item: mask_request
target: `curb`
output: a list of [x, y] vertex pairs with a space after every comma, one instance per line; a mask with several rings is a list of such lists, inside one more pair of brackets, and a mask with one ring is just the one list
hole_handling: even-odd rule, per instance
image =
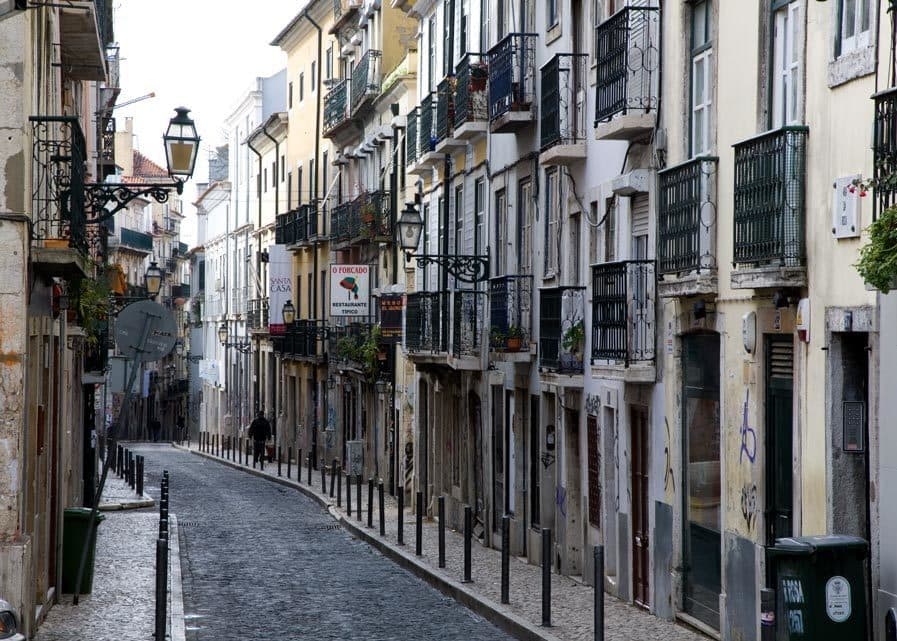
[[176, 515], [169, 514], [169, 547], [170, 556], [169, 560], [170, 572], [170, 603], [169, 616], [170, 622], [169, 637], [170, 641], [186, 641], [182, 582], [178, 523]]
[[298, 484], [292, 479], [274, 476], [207, 453], [177, 445], [173, 445], [178, 449], [185, 450], [201, 457], [221, 463], [230, 467], [302, 492], [306, 496], [312, 499], [322, 507], [345, 529], [355, 537], [369, 544], [386, 557], [449, 597], [516, 638], [526, 641], [560, 641], [557, 637], [514, 614], [506, 611], [493, 601], [478, 595], [458, 581], [436, 573], [428, 566], [416, 560], [413, 554], [406, 553], [367, 531], [342, 515], [335, 511], [335, 506], [328, 500], [306, 486]]
[[119, 511], [133, 509], [140, 509], [155, 506], [155, 500], [144, 494], [142, 499], [130, 501], [100, 503], [97, 509], [100, 511]]

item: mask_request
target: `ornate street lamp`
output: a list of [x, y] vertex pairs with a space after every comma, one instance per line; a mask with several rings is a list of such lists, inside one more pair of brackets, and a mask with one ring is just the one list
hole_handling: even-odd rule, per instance
[[154, 260], [147, 269], [144, 276], [144, 284], [148, 294], [149, 298], [155, 298], [160, 292], [163, 276], [162, 271]]
[[406, 253], [406, 258], [410, 261], [412, 253], [418, 249], [423, 227], [423, 222], [417, 209], [413, 203], [407, 203], [397, 223], [398, 233], [398, 241], [401, 247]]
[[218, 337], [220, 342], [222, 346], [227, 346], [228, 330], [226, 324], [222, 323], [219, 327], [217, 331]]
[[[163, 137], [165, 145], [167, 167], [169, 175], [182, 186], [181, 177], [185, 180], [189, 179], [193, 173], [199, 147], [200, 138], [197, 133], [194, 122], [188, 115], [190, 110], [184, 107], [177, 107], [176, 116], [170, 120], [168, 129]], [[178, 193], [182, 193], [182, 188], [178, 188]]]
[[284, 324], [288, 326], [292, 325], [295, 319], [295, 308], [290, 299], [282, 306], [282, 312]]
[[235, 348], [241, 353], [246, 353], [250, 351], [251, 347], [251, 342], [247, 339], [243, 339], [235, 341], [228, 341], [228, 328], [226, 323], [222, 323], [217, 330], [217, 334], [221, 345], [226, 348]]

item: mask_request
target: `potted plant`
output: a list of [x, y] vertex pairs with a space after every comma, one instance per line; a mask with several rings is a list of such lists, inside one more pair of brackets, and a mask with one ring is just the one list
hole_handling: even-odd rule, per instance
[[892, 289], [897, 288], [897, 206], [893, 206], [884, 210], [877, 219], [867, 229], [869, 236], [869, 242], [861, 248], [859, 260], [854, 265], [858, 272], [868, 284], [886, 294]]
[[80, 322], [85, 331], [86, 341], [89, 346], [96, 346], [106, 326], [106, 321], [110, 306], [110, 291], [108, 285], [104, 282], [89, 278], [85, 278], [80, 281], [76, 296], [75, 309]]
[[514, 325], [510, 325], [507, 332], [506, 347], [508, 352], [519, 352], [522, 346], [523, 336], [523, 330], [518, 326]]
[[565, 351], [572, 354], [577, 355], [581, 354], [585, 338], [584, 321], [580, 320], [572, 324], [564, 333], [562, 341], [562, 345]]
[[506, 347], [506, 333], [498, 326], [493, 325], [490, 329], [490, 346], [494, 349], [501, 349]]

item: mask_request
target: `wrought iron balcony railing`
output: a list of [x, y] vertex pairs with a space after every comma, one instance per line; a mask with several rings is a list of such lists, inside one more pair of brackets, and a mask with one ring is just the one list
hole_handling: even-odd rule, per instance
[[885, 210], [897, 204], [897, 185], [882, 180], [897, 174], [897, 88], [891, 88], [873, 96], [875, 104], [875, 120], [873, 145], [874, 161], [874, 171], [873, 175], [877, 183], [874, 193], [874, 214], [875, 218]]
[[615, 115], [632, 111], [647, 113], [657, 109], [660, 53], [659, 48], [659, 11], [657, 7], [639, 7], [631, 6], [624, 8], [596, 27], [595, 38], [597, 53], [596, 123], [611, 119]]
[[436, 104], [436, 113], [435, 138], [437, 143], [441, 142], [451, 135], [454, 122], [454, 94], [455, 78], [452, 76], [446, 76], [439, 84], [437, 89]]
[[32, 202], [33, 236], [36, 240], [62, 242], [86, 256], [88, 250], [86, 229], [85, 166], [87, 160], [85, 141], [79, 122], [76, 118], [65, 116], [31, 116], [29, 120], [32, 126]]
[[510, 33], [489, 51], [489, 117], [493, 121], [509, 111], [530, 111], [535, 95], [535, 53], [537, 34], [521, 33]]
[[418, 112], [418, 138], [419, 142], [418, 151], [418, 159], [422, 158], [425, 154], [435, 150], [436, 138], [436, 122], [434, 116], [434, 112], [436, 108], [436, 95], [431, 93], [427, 95], [421, 103]]
[[349, 84], [347, 80], [343, 79], [331, 88], [326, 95], [324, 101], [324, 133], [328, 134], [342, 124], [349, 118], [348, 105], [347, 101]]
[[320, 320], [304, 319], [295, 321], [292, 325], [288, 326], [283, 334], [276, 335], [271, 337], [273, 350], [287, 359], [312, 358], [321, 358], [323, 354], [323, 344], [325, 333], [325, 322]]
[[718, 157], [700, 157], [659, 172], [658, 253], [658, 271], [662, 274], [679, 274], [693, 271], [698, 272], [713, 271], [717, 268], [716, 251], [716, 174]]
[[454, 127], [458, 128], [469, 122], [480, 121], [487, 121], [489, 117], [489, 106], [487, 88], [489, 72], [486, 57], [481, 54], [467, 53], [461, 60], [456, 68], [454, 92]]
[[586, 71], [588, 54], [556, 54], [541, 70], [541, 98], [540, 115], [541, 147], [542, 151], [557, 144], [569, 145], [584, 142], [586, 137], [585, 114], [585, 89], [587, 85]]
[[353, 201], [337, 205], [333, 210], [331, 216], [331, 241], [336, 245], [378, 241], [389, 242], [392, 238], [392, 227], [389, 208], [389, 192], [378, 191], [374, 192], [364, 192]]
[[299, 207], [295, 212], [293, 220], [294, 229], [293, 240], [295, 244], [300, 244], [316, 240], [318, 235], [318, 215], [317, 206], [312, 203], [308, 203]]
[[652, 260], [635, 260], [593, 265], [592, 270], [593, 285], [592, 294], [592, 358], [597, 359], [624, 361], [627, 366], [635, 362], [653, 361], [655, 354], [656, 301], [655, 288], [655, 266]]
[[458, 358], [479, 356], [482, 350], [482, 335], [485, 322], [485, 311], [487, 303], [487, 292], [472, 290], [455, 290], [452, 295], [452, 354]]
[[165, 271], [170, 275], [174, 275], [177, 270], [177, 261], [172, 258], [168, 258], [165, 262]]
[[785, 266], [805, 266], [805, 232], [806, 142], [809, 128], [802, 126], [793, 126], [767, 132], [735, 145], [734, 225], [734, 263], [756, 265], [775, 263]]
[[151, 235], [124, 227], [120, 228], [120, 245], [127, 248], [144, 252], [151, 253], [153, 249], [153, 239]]
[[585, 348], [584, 316], [585, 310], [584, 305], [585, 287], [558, 287], [540, 290], [539, 347], [539, 364], [543, 368], [561, 373], [574, 374], [582, 374], [584, 367], [583, 353]]
[[498, 351], [528, 351], [532, 334], [532, 275], [507, 275], [490, 279], [490, 349]]
[[381, 87], [381, 52], [377, 50], [368, 50], [359, 61], [352, 72], [351, 99], [351, 111], [354, 115], [366, 101], [379, 95]]
[[298, 210], [292, 210], [276, 216], [275, 227], [275, 240], [276, 244], [288, 245], [292, 245], [296, 243], [296, 221]]
[[262, 298], [250, 299], [248, 302], [247, 321], [249, 330], [267, 331], [269, 324], [269, 298]]
[[406, 154], [406, 164], [409, 168], [417, 162], [417, 153], [419, 144], [418, 137], [418, 109], [416, 106], [407, 116], [406, 138], [405, 142]]
[[415, 292], [407, 295], [405, 322], [405, 336], [406, 348], [409, 352], [420, 353], [443, 353], [448, 351], [448, 323], [447, 319], [449, 310], [448, 292]]
[[178, 285], [172, 285], [171, 290], [171, 296], [174, 298], [189, 298], [191, 294], [191, 289], [190, 284], [182, 283]]

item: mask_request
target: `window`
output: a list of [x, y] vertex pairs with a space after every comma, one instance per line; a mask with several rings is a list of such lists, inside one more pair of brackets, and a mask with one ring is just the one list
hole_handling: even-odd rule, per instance
[[803, 27], [800, 0], [795, 0], [790, 2], [778, 2], [773, 17], [774, 39], [772, 83], [773, 81], [772, 122], [773, 128], [800, 123], [802, 102], [802, 65]]
[[303, 201], [302, 193], [303, 185], [303, 169], [300, 164], [297, 169], [297, 206], [301, 206]]
[[606, 206], [607, 210], [606, 214], [604, 240], [605, 244], [604, 250], [605, 262], [614, 262], [616, 259], [616, 207], [613, 200], [608, 200]]
[[309, 318], [313, 317], [315, 311], [314, 308], [314, 277], [313, 273], [307, 274], [308, 292], [307, 291], [308, 299], [308, 306], [307, 304], [308, 316], [305, 318]]
[[495, 260], [496, 268], [495, 275], [502, 275], [506, 274], [506, 244], [507, 240], [505, 235], [507, 228], [507, 202], [505, 189], [501, 189], [495, 193]]
[[329, 176], [328, 167], [329, 169], [328, 158], [328, 151], [322, 151], [322, 165], [321, 169], [322, 173], [322, 179], [323, 185], [325, 192], [329, 192], [330, 188], [329, 181], [328, 183]]
[[463, 239], [463, 218], [464, 214], [463, 199], [463, 185], [457, 185], [455, 188], [454, 200], [454, 252], [459, 255], [464, 254]]
[[276, 187], [277, 180], [278, 176], [277, 165], [276, 160], [271, 163], [271, 176], [272, 180], [271, 183], [272, 187]]
[[333, 48], [332, 44], [328, 46], [325, 56], [325, 80], [330, 80], [333, 76]]
[[280, 161], [280, 179], [282, 183], [285, 178], [285, 169], [286, 165], [285, 160], [285, 156], [281, 154]]
[[288, 86], [288, 105], [289, 109], [292, 109], [293, 105], [293, 83], [289, 81]]
[[712, 71], [711, 16], [709, 0], [702, 0], [692, 5], [691, 46], [691, 143], [692, 157], [709, 153], [711, 148], [710, 121], [714, 79]]
[[460, 30], [458, 43], [459, 47], [459, 57], [466, 55], [468, 48], [467, 44], [469, 25], [469, 8], [467, 4], [467, 0], [461, 0]]
[[446, 231], [448, 220], [448, 211], [444, 197], [440, 196], [438, 199], [438, 208], [437, 212], [438, 218], [438, 226], [437, 253], [443, 253], [443, 248], [446, 247], [445, 242], [447, 240], [446, 235]]
[[545, 178], [545, 241], [546, 245], [544, 267], [544, 277], [554, 277], [558, 269], [558, 235], [559, 228], [557, 199], [558, 183], [558, 175], [557, 170], [546, 171]]
[[497, 37], [497, 41], [502, 40], [506, 34], [505, 4], [505, 0], [498, 0], [497, 3], [496, 17]]
[[589, 248], [588, 259], [589, 263], [596, 263], [600, 261], [598, 253], [598, 233], [599, 229], [595, 224], [600, 218], [598, 214], [598, 201], [591, 201], [589, 210], [590, 212], [588, 221], [589, 223]]
[[533, 246], [532, 241], [532, 210], [532, 183], [528, 178], [519, 182], [518, 195], [518, 204], [517, 208], [519, 220], [517, 221], [518, 233], [518, 273], [522, 275], [532, 275]]
[[317, 186], [318, 188], [315, 160], [313, 158], [309, 160], [309, 202], [314, 202], [318, 196]]
[[870, 45], [870, 35], [872, 5], [871, 0], [840, 0], [839, 15], [840, 30], [836, 54], [841, 55]]
[[429, 91], [433, 91], [436, 85], [435, 81], [436, 71], [436, 36], [437, 30], [436, 17], [434, 14], [430, 19], [428, 27], [428, 44], [429, 48], [428, 69], [428, 83]]
[[453, 51], [452, 40], [452, 32], [454, 16], [453, 14], [454, 8], [454, 0], [444, 0], [443, 7], [443, 21], [444, 39], [442, 55], [443, 59], [443, 76], [447, 76], [451, 74], [452, 56]]
[[316, 90], [317, 84], [317, 74], [316, 61], [311, 61], [310, 86], [310, 91], [313, 92]]
[[474, 188], [475, 192], [474, 196], [475, 218], [475, 254], [482, 255], [485, 253], [484, 248], [487, 242], [484, 226], [485, 216], [485, 181], [483, 177], [476, 179]]
[[268, 172], [266, 167], [263, 171], [262, 183], [264, 187], [264, 189], [263, 189], [265, 193], [267, 192], [268, 182]]
[[300, 102], [304, 100], [304, 73], [299, 73], [299, 100]]
[[547, 23], [549, 28], [556, 26], [559, 20], [558, 9], [558, 0], [547, 0]]
[[287, 203], [286, 205], [288, 210], [292, 209], [292, 172], [287, 172], [287, 183], [286, 187], [287, 195]]
[[327, 270], [321, 270], [320, 275], [320, 298], [321, 302], [319, 319], [327, 318], [327, 308], [326, 304], [327, 288]]
[[578, 212], [571, 215], [569, 219], [570, 232], [569, 241], [571, 250], [570, 263], [571, 275], [568, 281], [575, 285], [579, 285], [581, 281], [581, 216]]

